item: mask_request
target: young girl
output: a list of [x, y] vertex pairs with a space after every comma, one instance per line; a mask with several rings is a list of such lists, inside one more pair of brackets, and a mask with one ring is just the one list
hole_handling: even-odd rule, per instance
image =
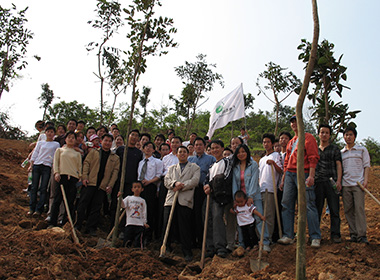
[[[82, 161], [81, 156], [79, 152], [75, 151], [76, 140], [76, 136], [74, 132], [69, 131], [66, 136], [66, 146], [60, 148], [55, 152], [54, 159], [54, 178], [59, 184], [56, 185], [55, 195], [51, 211], [50, 225], [56, 226], [59, 212], [60, 205], [63, 199], [63, 196], [61, 190], [60, 185], [63, 185], [67, 198], [69, 207], [72, 217], [74, 212], [74, 202], [76, 195], [76, 184], [81, 176], [82, 168]], [[63, 221], [63, 225], [67, 220], [66, 214]]]
[[258, 238], [256, 234], [255, 227], [255, 220], [252, 214], [259, 216], [261, 220], [265, 221], [265, 217], [261, 213], [257, 211], [253, 203], [249, 207], [247, 204], [247, 195], [241, 190], [237, 190], [234, 196], [235, 201], [234, 202], [234, 207], [231, 211], [231, 213], [235, 213], [237, 216], [237, 221], [242, 231], [244, 243], [246, 247], [246, 250], [250, 250], [253, 246], [258, 244]]

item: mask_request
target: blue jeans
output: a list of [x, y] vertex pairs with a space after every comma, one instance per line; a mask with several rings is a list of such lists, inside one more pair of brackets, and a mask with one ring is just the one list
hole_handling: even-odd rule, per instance
[[[283, 191], [282, 206], [283, 231], [283, 236], [294, 239], [294, 223], [295, 207], [295, 203], [297, 199], [298, 190], [297, 179], [297, 174], [292, 172], [287, 171], [285, 176], [284, 189]], [[318, 214], [315, 201], [315, 197], [314, 186], [306, 187], [306, 196], [307, 214], [307, 218], [309, 233], [311, 240], [316, 239], [321, 239], [321, 234], [320, 230]], [[305, 172], [305, 179], [310, 175]]]
[[[32, 176], [32, 185], [30, 195], [30, 211], [33, 212], [37, 211], [38, 212], [42, 213], [44, 209], [44, 205], [46, 201], [47, 195], [47, 189], [49, 181], [51, 171], [51, 167], [42, 164], [38, 165], [33, 165]], [[38, 203], [37, 202], [37, 195], [38, 189], [40, 192], [40, 197]]]

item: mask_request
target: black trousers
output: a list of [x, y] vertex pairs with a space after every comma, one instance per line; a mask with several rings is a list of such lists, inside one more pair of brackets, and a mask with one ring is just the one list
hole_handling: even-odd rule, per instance
[[158, 193], [158, 216], [157, 233], [156, 237], [160, 237], [165, 233], [162, 233], [163, 226], [164, 212], [164, 205], [166, 198], [167, 193], [168, 191], [166, 187], [164, 186], [164, 182], [163, 178], [162, 178]]
[[97, 229], [98, 222], [100, 218], [100, 213], [102, 206], [105, 195], [106, 197], [106, 192], [100, 189], [96, 186], [86, 186], [88, 187], [83, 186], [81, 192], [80, 200], [78, 205], [77, 216], [77, 221], [76, 226], [80, 231], [82, 224], [86, 217], [86, 211], [88, 211], [87, 215], [87, 219], [86, 228], [89, 231]]
[[125, 227], [124, 235], [123, 248], [126, 244], [129, 247], [133, 245], [133, 247], [140, 248], [142, 249], [143, 247], [143, 239], [144, 227], [142, 226], [133, 225], [129, 225]]
[[153, 236], [153, 231], [156, 235], [156, 239], [158, 237], [157, 234], [157, 230], [158, 210], [157, 212], [158, 207], [157, 186], [154, 184], [151, 184], [144, 186], [144, 191], [141, 193], [141, 197], [145, 199], [147, 206], [147, 222], [149, 226], [147, 230], [145, 235], [146, 239], [148, 242], [152, 240]]
[[242, 226], [240, 226], [242, 230], [244, 243], [246, 247], [254, 248], [252, 247], [255, 245], [257, 245], [259, 240], [258, 239], [256, 232], [256, 227], [255, 222], [253, 223], [248, 225]]
[[[182, 206], [177, 202], [174, 213], [167, 244], [170, 248], [170, 245], [173, 240], [173, 231], [177, 230], [182, 248], [183, 254], [186, 256], [192, 256], [192, 250], [191, 252], [192, 244], [192, 236], [191, 219], [192, 209], [185, 206]], [[164, 220], [163, 235], [164, 235], [168, 221], [171, 209], [171, 206], [164, 206]]]
[[[279, 233], [279, 228], [277, 220], [277, 214], [276, 212], [274, 227], [274, 229], [272, 237], [272, 242], [278, 242], [276, 241], [280, 238]], [[279, 190], [277, 192], [278, 204], [280, 216], [281, 229], [283, 229], [282, 214], [281, 216], [282, 207], [281, 203], [283, 195], [283, 191]]]
[[202, 244], [203, 238], [204, 219], [203, 214], [203, 204], [205, 200], [206, 196], [203, 189], [203, 185], [200, 184], [196, 189], [195, 187], [194, 196], [194, 204], [192, 212], [192, 228], [193, 226], [192, 235], [193, 235], [192, 239], [195, 246], [200, 248]]
[[[76, 184], [79, 180], [77, 178], [70, 176], [70, 180], [68, 175], [61, 175], [61, 179], [59, 183], [55, 185], [55, 194], [51, 210], [51, 217], [50, 224], [56, 226], [59, 214], [60, 206], [63, 200], [63, 195], [60, 186], [62, 184], [65, 192], [72, 219], [75, 221], [74, 210], [74, 204], [76, 196], [77, 191]], [[67, 221], [67, 214], [65, 213], [62, 224], [65, 224]]]

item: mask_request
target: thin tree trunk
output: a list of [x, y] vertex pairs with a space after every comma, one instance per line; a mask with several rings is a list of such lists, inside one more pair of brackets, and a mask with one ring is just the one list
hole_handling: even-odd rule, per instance
[[296, 109], [296, 113], [298, 137], [297, 158], [297, 173], [298, 195], [298, 214], [297, 237], [296, 275], [296, 280], [306, 279], [306, 217], [307, 213], [306, 198], [305, 173], [304, 172], [304, 159], [305, 137], [304, 125], [302, 112], [303, 106], [310, 80], [311, 75], [313, 71], [317, 56], [317, 50], [319, 34], [319, 23], [317, 5], [317, 0], [312, 0], [313, 18], [314, 26], [312, 48], [303, 83], [300, 95], [297, 101]]
[[[137, 77], [139, 73], [140, 66], [142, 58], [142, 49], [145, 38], [147, 27], [149, 20], [149, 16], [146, 20], [146, 22], [143, 33], [141, 37], [141, 43], [138, 52], [138, 58], [135, 67], [133, 79], [132, 98], [130, 117], [128, 123], [126, 139], [126, 144], [123, 155], [122, 169], [121, 173], [120, 192], [123, 193], [124, 189], [125, 178], [127, 158], [128, 150], [129, 138], [129, 134], [132, 128], [132, 123], [136, 100], [136, 89]], [[116, 242], [118, 234], [119, 221], [121, 204], [123, 198], [120, 196], [118, 200], [114, 224], [115, 228], [112, 238], [112, 247], [115, 247]]]

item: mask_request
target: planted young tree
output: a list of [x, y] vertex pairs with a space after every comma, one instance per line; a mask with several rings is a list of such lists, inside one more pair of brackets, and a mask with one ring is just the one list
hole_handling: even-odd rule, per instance
[[47, 110], [52, 102], [54, 98], [54, 93], [52, 89], [51, 91], [49, 84], [45, 83], [41, 85], [41, 87], [43, 91], [38, 99], [41, 103], [41, 104], [40, 108], [44, 108], [43, 116], [42, 120], [45, 120], [45, 118]]
[[[161, 5], [160, 0], [133, 0], [133, 4], [129, 5], [129, 9], [123, 9], [128, 16], [126, 19], [130, 27], [130, 31], [127, 36], [130, 41], [130, 45], [131, 49], [127, 52], [128, 56], [128, 60], [123, 62], [124, 69], [130, 69], [131, 77], [132, 89], [131, 106], [126, 139], [127, 141], [126, 146], [128, 146], [128, 136], [132, 126], [136, 101], [138, 97], [137, 83], [141, 74], [145, 72], [146, 68], [146, 58], [151, 55], [154, 56], [160, 56], [168, 53], [167, 48], [178, 46], [170, 36], [178, 31], [173, 26], [173, 19], [165, 17], [154, 18], [154, 8]], [[115, 219], [115, 230], [112, 237], [112, 244], [114, 247], [117, 237], [119, 219], [122, 197], [119, 197]], [[128, 149], [124, 148], [120, 188], [120, 192], [123, 192], [125, 177], [127, 153]]]
[[[360, 110], [353, 111], [349, 111], [349, 106], [340, 101], [341, 102], [334, 102], [331, 94], [335, 92], [341, 99], [342, 97], [343, 88], [350, 89], [350, 88], [342, 84], [342, 81], [346, 81], [347, 77], [346, 73], [347, 67], [341, 65], [343, 54], [337, 59], [334, 56], [334, 44], [327, 41], [328, 40], [324, 40], [318, 45], [317, 56], [317, 61], [313, 70], [311, 78], [311, 82], [314, 86], [313, 92], [309, 93], [308, 97], [312, 102], [313, 106], [309, 107], [312, 111], [312, 120], [316, 121], [318, 125], [323, 123], [331, 126], [334, 132], [331, 140], [334, 141], [340, 131], [341, 133], [349, 122], [356, 117]], [[302, 51], [298, 58], [305, 63], [307, 63], [310, 55], [311, 45], [306, 39], [302, 39], [298, 49]]]
[[211, 91], [213, 88], [215, 83], [218, 82], [224, 88], [223, 76], [215, 72], [211, 69], [216, 68], [216, 64], [208, 64], [206, 60], [206, 55], [202, 54], [198, 54], [196, 63], [192, 63], [185, 61], [185, 65], [177, 67], [175, 67], [176, 74], [182, 79], [185, 86], [179, 99], [177, 99], [170, 95], [170, 97], [175, 103], [177, 111], [177, 104], [186, 114], [186, 124], [187, 126], [185, 139], [187, 139], [191, 130], [196, 115], [196, 111], [199, 101], [203, 98], [205, 93]]
[[[16, 5], [12, 4], [12, 9], [5, 9], [0, 4], [0, 69], [1, 73], [0, 80], [0, 99], [4, 90], [9, 92], [9, 84], [11, 80], [19, 77], [19, 72], [27, 66], [27, 61], [25, 60], [27, 52], [27, 47], [31, 39], [33, 39], [34, 34], [25, 26], [28, 20], [26, 18], [26, 12], [28, 7], [23, 10], [17, 11]], [[37, 56], [33, 56], [38, 60], [41, 59]]]
[[[100, 42], [93, 42], [89, 43], [87, 49], [88, 51], [97, 50], [97, 56], [98, 66], [97, 73], [94, 73], [96, 77], [100, 80], [100, 122], [103, 123], [104, 91], [104, 85], [106, 81], [112, 82], [112, 80], [119, 76], [117, 74], [119, 70], [119, 50], [113, 47], [107, 46], [107, 43], [118, 29], [122, 26], [121, 13], [121, 8], [120, 3], [114, 1], [98, 0], [96, 11], [97, 15], [97, 19], [88, 22], [93, 28], [100, 29], [103, 33]], [[115, 105], [117, 94], [115, 96], [114, 104]]]
[[[272, 62], [268, 62], [270, 63], [264, 65], [268, 68], [264, 72], [260, 73], [258, 78], [256, 84], [259, 90], [258, 95], [262, 94], [276, 106], [276, 124], [274, 133], [277, 137], [278, 133], [278, 129], [279, 115], [280, 104], [294, 92], [298, 94], [301, 88], [301, 82], [294, 73], [290, 72], [285, 72], [288, 68], [283, 68], [279, 65]], [[262, 88], [260, 84], [261, 79], [265, 79], [267, 82]], [[272, 91], [273, 97], [272, 99], [267, 92], [265, 92], [270, 90]], [[280, 98], [280, 94], [286, 95], [282, 98]]]
[[297, 174], [298, 196], [298, 213], [297, 236], [296, 274], [296, 279], [306, 279], [306, 222], [307, 218], [306, 193], [304, 165], [305, 134], [302, 110], [304, 102], [308, 89], [311, 77], [312, 76], [317, 58], [317, 53], [319, 33], [319, 22], [317, 4], [317, 0], [312, 0], [312, 9], [314, 29], [313, 32], [313, 40], [311, 45], [311, 49], [301, 90], [296, 105], [296, 113], [298, 137], [297, 156]]
[[147, 115], [147, 108], [146, 108], [148, 103], [150, 102], [149, 97], [151, 90], [151, 88], [147, 87], [144, 86], [143, 89], [142, 93], [139, 99], [139, 103], [142, 108], [143, 108], [143, 112], [141, 118], [142, 116], [141, 126], [140, 130], [143, 131], [146, 117]]

